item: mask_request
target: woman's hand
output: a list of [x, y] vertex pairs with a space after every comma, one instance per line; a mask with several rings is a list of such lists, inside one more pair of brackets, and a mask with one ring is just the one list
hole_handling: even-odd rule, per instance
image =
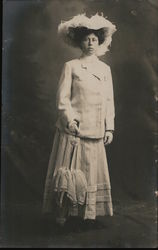
[[104, 145], [107, 145], [111, 143], [113, 139], [113, 132], [111, 131], [105, 131], [104, 141]]
[[70, 132], [75, 133], [79, 133], [79, 129], [77, 125], [77, 121], [74, 120], [68, 123], [68, 128]]

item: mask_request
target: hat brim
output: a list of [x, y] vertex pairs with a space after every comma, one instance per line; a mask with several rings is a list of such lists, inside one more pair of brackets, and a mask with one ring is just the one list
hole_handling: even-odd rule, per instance
[[62, 21], [60, 25], [58, 27], [58, 33], [62, 40], [67, 44], [74, 47], [78, 47], [74, 39], [74, 31], [79, 28], [83, 27], [87, 29], [88, 30], [93, 30], [97, 31], [101, 29], [104, 31], [105, 38], [103, 43], [98, 47], [97, 55], [102, 55], [106, 53], [107, 50], [108, 52], [108, 46], [111, 44], [112, 38], [113, 33], [116, 31], [116, 26], [109, 21], [105, 18], [104, 17], [97, 14], [89, 18], [84, 14], [80, 15], [78, 15], [74, 17], [68, 21]]

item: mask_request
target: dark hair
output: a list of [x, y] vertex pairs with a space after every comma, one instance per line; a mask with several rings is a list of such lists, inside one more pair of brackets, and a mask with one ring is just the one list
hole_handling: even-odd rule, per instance
[[79, 48], [81, 45], [82, 40], [83, 42], [84, 37], [88, 35], [93, 33], [94, 34], [98, 37], [99, 43], [99, 45], [103, 43], [105, 41], [106, 37], [107, 30], [105, 28], [97, 29], [99, 30], [89, 29], [85, 27], [77, 27], [75, 28], [69, 28], [69, 33], [68, 35], [71, 40], [73, 40], [74, 45], [78, 46]]

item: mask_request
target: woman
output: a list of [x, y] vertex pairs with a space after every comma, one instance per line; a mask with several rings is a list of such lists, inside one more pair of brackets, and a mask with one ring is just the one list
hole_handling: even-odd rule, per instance
[[[72, 46], [80, 48], [82, 52], [80, 58], [69, 61], [65, 63], [61, 76], [57, 93], [57, 101], [58, 117], [56, 125], [57, 128], [49, 163], [45, 186], [44, 201], [43, 208], [44, 212], [53, 212], [56, 216], [56, 221], [63, 226], [68, 216], [80, 216], [83, 220], [90, 221], [94, 221], [97, 216], [113, 215], [110, 180], [109, 175], [106, 154], [104, 144], [106, 145], [112, 142], [114, 127], [114, 102], [112, 80], [110, 67], [98, 59], [98, 56], [103, 55], [107, 51], [112, 39], [112, 35], [116, 30], [115, 26], [102, 16], [97, 14], [89, 18], [83, 14], [77, 16], [66, 22], [62, 22], [58, 28], [58, 33], [66, 43]], [[69, 191], [62, 193], [60, 187], [63, 179], [58, 177], [59, 170], [64, 170], [64, 167], [68, 168], [73, 165], [73, 169], [80, 170], [83, 174], [86, 180], [86, 184], [82, 190], [76, 188], [75, 191], [81, 202], [73, 203], [73, 195], [71, 191], [72, 184], [68, 183]], [[75, 147], [75, 151], [71, 150]]]

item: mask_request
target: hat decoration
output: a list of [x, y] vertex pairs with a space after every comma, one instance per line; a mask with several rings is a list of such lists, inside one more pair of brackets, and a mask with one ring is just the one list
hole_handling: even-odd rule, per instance
[[75, 42], [74, 39], [74, 35], [73, 30], [76, 28], [84, 27], [85, 28], [93, 30], [97, 30], [102, 29], [105, 31], [104, 34], [105, 38], [103, 43], [98, 46], [97, 55], [100, 56], [105, 54], [108, 50], [109, 45], [111, 44], [112, 38], [113, 33], [116, 31], [116, 26], [113, 24], [103, 16], [103, 13], [100, 15], [97, 13], [89, 18], [90, 17], [87, 17], [85, 13], [84, 14], [80, 14], [74, 17], [67, 21], [61, 21], [61, 22], [58, 27], [58, 33], [59, 35], [65, 43], [69, 45], [74, 47], [78, 47]]

